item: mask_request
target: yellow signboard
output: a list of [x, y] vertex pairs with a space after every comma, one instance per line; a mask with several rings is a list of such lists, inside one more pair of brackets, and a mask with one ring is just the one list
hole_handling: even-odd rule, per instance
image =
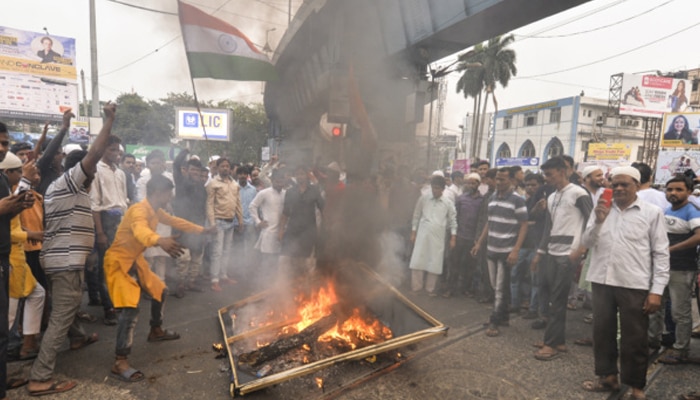
[[590, 143], [588, 146], [588, 150], [587, 154], [589, 160], [629, 160], [631, 153], [631, 145], [623, 143]]

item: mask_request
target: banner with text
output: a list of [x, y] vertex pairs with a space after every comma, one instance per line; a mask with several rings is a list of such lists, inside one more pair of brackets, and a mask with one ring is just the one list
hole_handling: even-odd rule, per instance
[[623, 74], [619, 114], [646, 117], [661, 118], [666, 112], [682, 112], [688, 109], [691, 80], [677, 79], [652, 75], [645, 75]]
[[0, 117], [21, 118], [43, 120], [60, 120], [64, 111], [69, 108], [77, 111], [79, 102], [78, 98], [77, 77], [75, 58], [76, 52], [75, 39], [26, 31], [0, 26]]
[[591, 143], [588, 145], [587, 158], [589, 160], [629, 160], [631, 153], [631, 145], [623, 143]]
[[196, 108], [177, 108], [176, 134], [180, 139], [195, 140], [205, 140], [230, 141], [229, 132], [232, 120], [232, 114], [230, 110], [224, 109], [201, 109], [201, 118]]

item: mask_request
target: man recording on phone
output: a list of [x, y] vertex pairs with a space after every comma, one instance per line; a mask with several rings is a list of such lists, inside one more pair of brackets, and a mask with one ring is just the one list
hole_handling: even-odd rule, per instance
[[[609, 208], [603, 198], [599, 200], [583, 234], [583, 244], [592, 250], [592, 258], [586, 279], [592, 283], [593, 297], [593, 343], [596, 379], [583, 382], [583, 389], [590, 391], [619, 391], [621, 382], [631, 387], [631, 398], [640, 399], [644, 397], [648, 359], [648, 340], [649, 316], [660, 308], [662, 295], [669, 278], [669, 244], [663, 212], [660, 208], [638, 198], [637, 193], [640, 186], [641, 173], [633, 167], [618, 167], [611, 170], [612, 179], [613, 201]], [[620, 326], [621, 337], [619, 350], [617, 339], [618, 315]], [[618, 353], [620, 357], [620, 368], [618, 372]]]

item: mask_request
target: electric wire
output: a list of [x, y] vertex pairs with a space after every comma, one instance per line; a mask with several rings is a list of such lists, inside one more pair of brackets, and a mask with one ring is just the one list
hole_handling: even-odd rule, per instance
[[604, 29], [615, 26], [622, 23], [632, 20], [656, 10], [676, 0], [668, 0], [668, 1], [644, 11], [640, 13], [618, 21], [613, 23], [590, 29], [581, 31], [563, 34], [555, 35], [538, 35], [522, 36], [516, 34], [516, 38], [520, 36], [524, 38], [543, 39], [558, 38], [562, 38], [580, 35], [589, 33]]
[[555, 71], [532, 75], [528, 76], [516, 77], [512, 79], [528, 79], [557, 74], [572, 71], [616, 58], [633, 52], [660, 42], [696, 27], [700, 25], [700, 21], [680, 30], [647, 43], [633, 48], [620, 53], [616, 54], [584, 64]]

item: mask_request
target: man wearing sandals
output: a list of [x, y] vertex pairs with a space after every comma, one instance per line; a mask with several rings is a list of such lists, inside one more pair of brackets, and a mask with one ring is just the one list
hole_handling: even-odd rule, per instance
[[97, 164], [105, 152], [116, 112], [116, 105], [108, 102], [104, 109], [105, 120], [102, 129], [88, 151], [74, 150], [65, 157], [65, 172], [49, 185], [44, 199], [45, 215], [45, 233], [41, 256], [41, 262], [46, 274], [52, 296], [52, 309], [47, 330], [44, 334], [38, 356], [30, 372], [28, 390], [31, 395], [43, 395], [64, 392], [73, 388], [78, 384], [74, 381], [66, 381], [60, 382], [52, 380], [58, 351], [64, 343], [67, 334], [70, 338], [72, 350], [97, 341], [97, 335], [86, 336], [76, 317], [82, 298], [83, 273], [86, 260], [94, 245], [95, 236], [94, 223], [88, 190], [96, 172]]
[[[581, 244], [581, 238], [592, 208], [591, 196], [581, 187], [570, 182], [568, 169], [570, 168], [563, 157], [555, 157], [543, 164], [542, 169], [546, 182], [557, 190], [547, 197], [547, 213], [545, 217], [545, 224], [537, 255], [533, 258], [532, 266], [540, 271], [540, 290], [544, 298], [549, 298], [550, 306], [543, 342], [535, 345], [540, 348], [534, 355], [537, 360], [550, 361], [566, 351], [565, 336], [567, 303], [568, 295], [573, 278], [574, 272], [586, 250]], [[540, 263], [541, 255], [546, 255], [546, 262]]]
[[[611, 170], [614, 203], [608, 207], [604, 199], [600, 199], [587, 225], [583, 238], [583, 244], [592, 249], [592, 258], [586, 279], [592, 283], [593, 299], [593, 343], [596, 379], [583, 382], [583, 389], [594, 392], [617, 391], [620, 387], [618, 376], [618, 353], [620, 367], [619, 372], [621, 382], [632, 388], [623, 398], [634, 399], [644, 399], [648, 358], [648, 339], [649, 315], [660, 308], [662, 294], [669, 279], [669, 245], [663, 211], [657, 207], [638, 198], [640, 172], [632, 167], [618, 167]], [[620, 349], [617, 341], [618, 315], [620, 326]]]
[[147, 184], [147, 198], [129, 208], [117, 230], [114, 242], [106, 252], [104, 264], [108, 288], [115, 307], [121, 310], [118, 319], [116, 346], [116, 360], [111, 371], [114, 377], [127, 382], [136, 382], [144, 379], [143, 373], [129, 366], [127, 359], [132, 346], [134, 329], [138, 318], [141, 289], [145, 290], [151, 297], [151, 328], [148, 338], [149, 342], [180, 339], [178, 333], [161, 329], [163, 314], [163, 305], [166, 293], [165, 283], [151, 270], [143, 255], [146, 248], [158, 246], [175, 259], [183, 254], [185, 248], [176, 241], [176, 237], [161, 237], [156, 232], [157, 223], [168, 225], [182, 232], [195, 233], [216, 233], [216, 226], [206, 229], [183, 219], [169, 215], [163, 210], [171, 202], [174, 185], [168, 178], [157, 174], [151, 178]]

